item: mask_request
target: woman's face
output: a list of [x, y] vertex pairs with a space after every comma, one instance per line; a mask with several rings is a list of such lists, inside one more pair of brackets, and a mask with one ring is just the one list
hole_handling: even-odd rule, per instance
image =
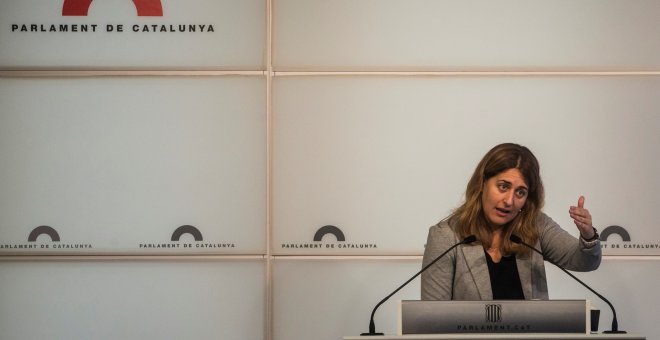
[[518, 215], [525, 204], [528, 194], [528, 187], [522, 173], [517, 169], [513, 168], [504, 171], [488, 179], [484, 185], [482, 197], [482, 202], [483, 212], [486, 219], [492, 228], [498, 228], [512, 221]]

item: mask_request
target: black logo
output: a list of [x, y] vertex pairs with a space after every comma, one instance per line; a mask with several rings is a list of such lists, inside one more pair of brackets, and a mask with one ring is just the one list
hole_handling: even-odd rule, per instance
[[189, 225], [183, 225], [175, 230], [173, 234], [172, 233], [171, 241], [179, 241], [181, 236], [184, 234], [189, 234], [193, 236], [195, 241], [203, 241], [203, 238], [201, 233], [196, 227]]
[[[152, 250], [175, 249], [195, 249], [199, 250], [201, 249], [222, 248], [234, 248], [237, 246], [233, 243], [229, 242], [220, 243], [220, 242], [213, 243], [203, 242], [204, 240], [202, 233], [197, 227], [190, 225], [183, 225], [175, 229], [170, 238], [171, 242], [146, 242], [140, 243], [138, 247], [142, 249]], [[188, 234], [192, 236], [195, 242], [191, 243], [181, 241], [181, 237], [185, 234]]]
[[[291, 243], [282, 243], [280, 248], [287, 249], [370, 249], [377, 248], [376, 244], [368, 242], [364, 243], [358, 243], [346, 242], [346, 237], [342, 230], [336, 226], [332, 225], [325, 225], [317, 230], [314, 234], [313, 238], [313, 242]], [[326, 237], [329, 234], [333, 236]]]
[[49, 226], [44, 225], [42, 226], [36, 227], [36, 228], [32, 230], [28, 237], [28, 242], [36, 242], [37, 238], [41, 235], [45, 234], [49, 236], [52, 242], [58, 242], [60, 241], [60, 237], [56, 230], [53, 228]]
[[315, 234], [313, 240], [319, 242], [320, 242], [325, 235], [330, 234], [334, 235], [337, 241], [343, 242], [345, 241], [345, 237], [343, 233], [338, 227], [330, 225], [328, 225], [321, 227]]
[[485, 316], [486, 322], [495, 323], [503, 322], [502, 321], [502, 305], [500, 304], [486, 304], [485, 307]]
[[[27, 238], [27, 243], [0, 243], [0, 250], [46, 250], [50, 251], [55, 249], [60, 250], [80, 250], [93, 248], [92, 244], [82, 242], [80, 243], [62, 243], [59, 233], [52, 227], [47, 225], [41, 225], [31, 230]], [[48, 236], [48, 240], [44, 240], [43, 237], [41, 242], [37, 242], [38, 238], [42, 235]]]
[[609, 236], [613, 234], [615, 234], [619, 235], [622, 239], [622, 240], [626, 242], [630, 242], [631, 238], [627, 230], [620, 226], [614, 225], [606, 227], [601, 233], [600, 236], [600, 240], [604, 242], [606, 242]]
[[[646, 240], [643, 242], [633, 242], [631, 236], [624, 227], [616, 225], [612, 225], [605, 228], [600, 235], [601, 247], [604, 249], [636, 249], [636, 252], [645, 251], [652, 251], [655, 255], [660, 247], [660, 243], [656, 240]], [[616, 237], [608, 242], [612, 235], [619, 235], [620, 240]]]

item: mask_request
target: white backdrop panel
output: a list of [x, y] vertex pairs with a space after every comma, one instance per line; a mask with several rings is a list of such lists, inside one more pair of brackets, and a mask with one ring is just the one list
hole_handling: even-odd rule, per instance
[[3, 339], [234, 339], [264, 339], [265, 291], [264, 260], [235, 260], [231, 261], [123, 262], [0, 262], [0, 327]]
[[[266, 149], [265, 81], [264, 77], [170, 78], [150, 77], [146, 78], [54, 79], [0, 79], [0, 158], [4, 161], [0, 173], [0, 246], [33, 245], [35, 251], [142, 252], [198, 252], [260, 254], [265, 253], [266, 195]], [[53, 242], [45, 235], [30, 243], [27, 237], [37, 226], [50, 226], [59, 234], [60, 242]], [[192, 232], [187, 232], [176, 242], [172, 241], [177, 227], [191, 225], [199, 230], [202, 240], [194, 239]], [[26, 251], [15, 247], [4, 247], [1, 251]]]
[[276, 0], [274, 4], [274, 65], [276, 70], [379, 69], [542, 69], [546, 68], [581, 69], [660, 69], [660, 40], [652, 37], [660, 36], [660, 4], [654, 0], [629, 1], [623, 0], [595, 0], [581, 1], [561, 0], [541, 2], [537, 1], [511, 0], [494, 2], [485, 0], [455, 1], [421, 0]]
[[[370, 313], [377, 303], [393, 291], [421, 268], [421, 260], [322, 260], [290, 260], [279, 258], [273, 261], [273, 340], [295, 340], [300, 339], [333, 340], [340, 339], [346, 335], [357, 335], [368, 330]], [[419, 299], [420, 284], [417, 278], [390, 300], [379, 307], [375, 317], [377, 331], [393, 335], [396, 331], [396, 311], [397, 301], [403, 299]]]
[[[646, 260], [637, 258], [623, 259], [609, 259], [605, 258], [597, 271], [585, 273], [573, 273], [578, 277], [610, 301], [613, 305], [616, 311], [620, 330], [645, 335], [648, 340], [659, 340], [658, 323], [657, 304], [660, 299], [657, 284], [660, 279], [660, 261], [656, 258], [650, 258]], [[590, 299], [601, 311], [599, 326], [599, 331], [611, 330], [612, 314], [608, 305], [558, 269], [546, 262], [546, 269], [548, 276], [550, 299]]]
[[[567, 212], [570, 205], [575, 205], [579, 196], [584, 195], [597, 227], [620, 225], [631, 234], [632, 240], [616, 249], [605, 248], [607, 254], [660, 254], [660, 234], [654, 213], [660, 201], [660, 181], [655, 180], [660, 169], [657, 147], [660, 143], [660, 96], [660, 77], [380, 77], [331, 76], [327, 77], [277, 77], [274, 84], [273, 107], [273, 250], [278, 254], [421, 254], [428, 229], [462, 201], [466, 183], [480, 158], [493, 146], [502, 142], [515, 142], [528, 146], [539, 158], [546, 187], [546, 212], [573, 234], [578, 234]], [[346, 238], [343, 242], [328, 234], [322, 241], [314, 241], [314, 234], [325, 225], [337, 226]], [[622, 248], [634, 244], [652, 248]]]
[[[266, 1], [260, 0], [156, 0], [151, 2], [162, 3], [162, 16], [138, 16], [134, 1], [98, 0], [92, 1], [86, 16], [62, 16], [64, 1], [20, 0], [0, 1], [0, 68], [48, 67], [85, 68], [193, 69], [206, 68], [236, 70], [265, 70], [266, 22]], [[82, 31], [84, 25], [88, 31]], [[123, 31], [118, 29], [123, 24]], [[64, 26], [68, 31], [61, 31]]]
[[[369, 315], [376, 304], [421, 268], [421, 259], [408, 260], [297, 260], [275, 259], [273, 268], [274, 274], [273, 286], [274, 290], [274, 340], [303, 339], [338, 339], [346, 335], [357, 335], [368, 330]], [[656, 303], [660, 297], [656, 288], [660, 264], [658, 260], [611, 260], [606, 258], [596, 272], [574, 273], [613, 303], [617, 311], [620, 329], [646, 335], [649, 340], [658, 339], [656, 325]], [[611, 313], [607, 305], [586, 289], [550, 264], [546, 264], [551, 299], [590, 299], [601, 309], [600, 332], [611, 329]], [[377, 330], [391, 335], [396, 332], [396, 302], [402, 299], [420, 299], [420, 282], [418, 277], [377, 310], [375, 320]]]

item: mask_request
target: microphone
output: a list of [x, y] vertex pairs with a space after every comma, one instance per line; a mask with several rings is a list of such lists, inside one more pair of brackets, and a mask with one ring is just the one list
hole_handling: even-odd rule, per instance
[[589, 290], [602, 300], [607, 303], [611, 310], [613, 315], [613, 318], [611, 327], [612, 329], [608, 331], [604, 331], [603, 333], [610, 334], [620, 334], [627, 333], [626, 331], [618, 330], [618, 323], [616, 313], [614, 308], [610, 301], [597, 292], [564, 268], [550, 259], [546, 257], [543, 253], [534, 247], [522, 241], [522, 240], [519, 236], [512, 234], [509, 239], [514, 243], [523, 245], [541, 255], [543, 259], [554, 265], [560, 269]]
[[395, 290], [383, 299], [376, 305], [372, 311], [370, 319], [369, 329], [369, 333], [362, 333], [361, 336], [379, 336], [385, 334], [375, 332], [374, 316], [377, 309], [392, 296], [404, 287], [410, 282], [433, 265], [440, 259], [445, 256], [448, 252], [460, 245], [473, 243], [477, 240], [476, 236], [470, 235], [452, 246], [444, 252], [438, 256], [431, 262], [425, 266], [418, 272]]

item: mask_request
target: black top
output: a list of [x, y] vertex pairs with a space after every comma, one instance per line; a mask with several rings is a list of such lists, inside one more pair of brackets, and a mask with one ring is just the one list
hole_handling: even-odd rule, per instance
[[494, 300], [501, 300], [505, 299], [514, 300], [523, 300], [524, 296], [516, 263], [516, 259], [515, 256], [502, 256], [502, 257], [499, 263], [495, 263], [487, 252], [485, 252], [487, 261]]

